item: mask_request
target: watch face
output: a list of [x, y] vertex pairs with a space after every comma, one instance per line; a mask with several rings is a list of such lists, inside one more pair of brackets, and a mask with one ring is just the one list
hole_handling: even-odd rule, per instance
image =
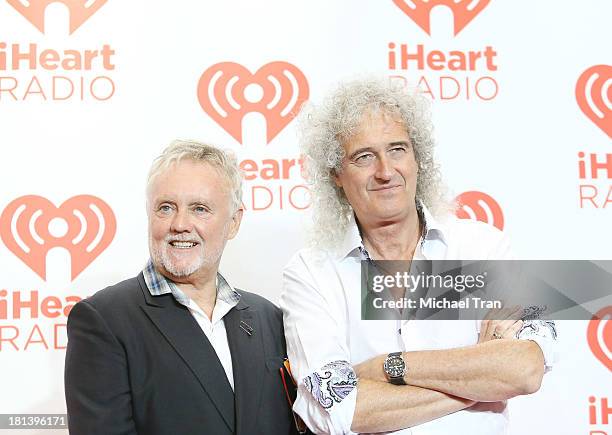
[[384, 371], [391, 377], [403, 377], [405, 370], [405, 363], [401, 357], [397, 356], [394, 356], [387, 359], [384, 364]]

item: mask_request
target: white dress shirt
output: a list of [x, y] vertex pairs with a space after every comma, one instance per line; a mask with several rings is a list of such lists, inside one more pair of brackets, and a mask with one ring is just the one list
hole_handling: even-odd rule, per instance
[[211, 320], [204, 312], [193, 300], [189, 299], [187, 307], [194, 318], [208, 339], [215, 351], [224, 369], [230, 385], [234, 389], [233, 369], [230, 350], [225, 326], [223, 318], [234, 306], [217, 297]]
[[[361, 261], [363, 257], [363, 245], [354, 217], [337, 252], [314, 249], [304, 249], [295, 254], [284, 270], [283, 287], [280, 304], [283, 311], [288, 354], [294, 375], [299, 385], [294, 409], [315, 433], [332, 434], [353, 434], [350, 430], [356, 403], [357, 383], [352, 366], [379, 355], [397, 351], [411, 351], [453, 348], [477, 344], [480, 322], [475, 320], [361, 320]], [[469, 220], [460, 220], [450, 216], [446, 222], [438, 222], [424, 207], [425, 233], [415, 252], [415, 259], [438, 260], [474, 260], [505, 259], [509, 257], [509, 243], [503, 233], [489, 225]], [[485, 402], [414, 427], [393, 432], [397, 434], [429, 435], [440, 434], [492, 435], [505, 433], [508, 422], [505, 402]], [[535, 340], [543, 350], [548, 369], [554, 359], [553, 343], [555, 338], [554, 324], [538, 328], [528, 328], [518, 337]]]
[[143, 270], [143, 275], [151, 296], [158, 296], [171, 293], [177, 302], [185, 306], [194, 318], [206, 336], [216, 353], [218, 358], [224, 369], [230, 386], [234, 389], [233, 367], [229, 345], [224, 322], [224, 316], [237, 305], [240, 299], [240, 294], [232, 288], [221, 274], [217, 273], [216, 283], [217, 291], [217, 296], [212, 315], [210, 319], [200, 307], [179, 288], [177, 284], [160, 274], [154, 267], [152, 260], [149, 260]]

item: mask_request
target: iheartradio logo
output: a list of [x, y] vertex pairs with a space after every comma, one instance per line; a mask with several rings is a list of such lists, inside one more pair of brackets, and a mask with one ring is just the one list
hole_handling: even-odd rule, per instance
[[393, 0], [393, 3], [397, 6], [409, 17], [424, 31], [431, 36], [430, 23], [430, 17], [432, 9], [439, 6], [446, 6], [452, 11], [454, 22], [454, 34], [455, 36], [465, 28], [490, 2], [490, 0]]
[[41, 33], [45, 33], [45, 11], [48, 6], [53, 3], [60, 3], [66, 6], [69, 12], [69, 23], [70, 27], [69, 32], [71, 34], [75, 31], [97, 12], [109, 0], [6, 0], [8, 4], [18, 11], [21, 15], [37, 28]]
[[577, 82], [575, 91], [577, 103], [584, 114], [612, 139], [612, 66], [606, 65], [597, 65], [589, 68], [581, 74]]
[[103, 201], [95, 196], [87, 195], [75, 196], [65, 201], [60, 207], [56, 207], [44, 197], [33, 195], [20, 197], [9, 203], [0, 216], [0, 236], [7, 248], [19, 258], [39, 276], [46, 281], [46, 255], [52, 248], [61, 247], [67, 250], [71, 257], [71, 279], [73, 280], [97, 257], [109, 246], [116, 232], [116, 220], [112, 209]]
[[305, 76], [298, 68], [287, 62], [278, 61], [265, 64], [254, 74], [240, 64], [232, 62], [224, 62], [213, 65], [204, 72], [200, 78], [197, 91], [199, 103], [205, 112], [238, 142], [242, 143], [242, 121], [245, 115], [251, 112], [257, 112], [263, 115], [266, 121], [266, 138], [268, 144], [291, 122], [309, 96], [309, 87]]
[[457, 196], [455, 200], [458, 205], [456, 213], [457, 217], [461, 219], [468, 219], [477, 220], [494, 226], [503, 232], [504, 225], [504, 218], [502, 210], [500, 206], [494, 198], [487, 194], [479, 191], [468, 191]]
[[587, 328], [587, 341], [595, 357], [601, 361], [608, 369], [612, 371], [612, 305], [597, 312], [590, 321]]

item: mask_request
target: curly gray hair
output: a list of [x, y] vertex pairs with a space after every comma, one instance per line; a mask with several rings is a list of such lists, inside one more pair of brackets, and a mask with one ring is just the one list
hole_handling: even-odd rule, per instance
[[446, 200], [446, 193], [438, 166], [434, 159], [432, 129], [428, 101], [416, 89], [408, 92], [402, 84], [387, 79], [369, 78], [342, 83], [319, 107], [310, 103], [302, 109], [299, 118], [301, 148], [306, 160], [308, 180], [311, 185], [313, 222], [312, 245], [333, 249], [342, 240], [351, 216], [352, 209], [342, 189], [335, 184], [334, 175], [339, 171], [345, 154], [343, 144], [358, 132], [364, 116], [371, 113], [379, 113], [399, 117], [405, 126], [413, 147], [418, 168], [416, 199], [424, 204], [435, 215], [452, 208]]
[[232, 152], [214, 147], [214, 146], [191, 140], [174, 140], [154, 161], [150, 169], [147, 180], [147, 199], [153, 180], [173, 163], [178, 162], [184, 159], [189, 159], [194, 161], [207, 163], [218, 169], [226, 178], [231, 194], [231, 208], [232, 212], [238, 211], [242, 203], [242, 174], [238, 166], [236, 157]]

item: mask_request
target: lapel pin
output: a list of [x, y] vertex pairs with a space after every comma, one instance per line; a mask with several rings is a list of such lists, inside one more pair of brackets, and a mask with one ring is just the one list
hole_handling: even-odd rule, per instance
[[250, 336], [252, 335], [253, 331], [254, 331], [252, 327], [245, 322], [244, 321], [240, 321], [240, 323], [239, 327]]

